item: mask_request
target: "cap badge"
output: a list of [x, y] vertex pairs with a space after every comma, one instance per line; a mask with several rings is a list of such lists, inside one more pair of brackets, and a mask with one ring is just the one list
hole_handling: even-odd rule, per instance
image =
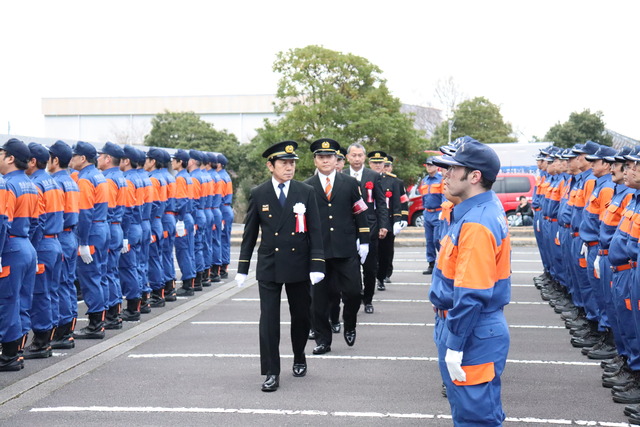
[[293, 145], [287, 145], [285, 148], [285, 152], [289, 154], [290, 154], [294, 152], [294, 148]]
[[374, 157], [379, 158], [381, 157], [380, 153], [375, 153]]
[[331, 148], [330, 147], [330, 143], [328, 141], [324, 141], [322, 144], [322, 148], [325, 149]]

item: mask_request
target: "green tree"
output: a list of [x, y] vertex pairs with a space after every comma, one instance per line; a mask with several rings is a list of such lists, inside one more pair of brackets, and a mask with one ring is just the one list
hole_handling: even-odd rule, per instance
[[405, 180], [415, 178], [422, 170], [422, 146], [426, 143], [414, 128], [412, 118], [400, 112], [401, 101], [391, 95], [381, 74], [381, 70], [366, 59], [352, 54], [345, 54], [317, 46], [309, 46], [278, 53], [272, 69], [281, 75], [278, 85], [275, 109], [278, 114], [287, 114], [277, 123], [265, 123], [265, 127], [259, 130], [253, 142], [257, 147], [255, 154], [261, 153], [267, 146], [282, 140], [296, 140], [300, 145], [297, 177], [301, 179], [310, 176], [314, 171], [313, 161], [309, 148], [311, 142], [322, 137], [334, 138], [345, 148], [355, 141], [364, 144], [368, 151], [382, 150], [394, 156], [396, 173]]
[[585, 109], [582, 113], [572, 112], [569, 118], [564, 124], [559, 122], [550, 128], [545, 137], [545, 141], [552, 141], [558, 146], [568, 148], [577, 143], [585, 143], [588, 139], [604, 145], [611, 146], [613, 142], [611, 136], [605, 132], [605, 122], [602, 120], [603, 114], [600, 110], [592, 114], [589, 109]]
[[[512, 127], [510, 123], [505, 122], [498, 106], [492, 103], [486, 97], [477, 97], [472, 99], [461, 102], [455, 110], [453, 115], [452, 140], [463, 136], [468, 135], [481, 142], [486, 143], [497, 143], [516, 142], [517, 140], [513, 135]], [[441, 146], [448, 143], [448, 123], [444, 122], [437, 127], [430, 141], [430, 148]]]

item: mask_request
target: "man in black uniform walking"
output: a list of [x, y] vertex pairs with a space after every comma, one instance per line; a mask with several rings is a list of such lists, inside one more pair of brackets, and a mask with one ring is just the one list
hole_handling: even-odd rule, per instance
[[248, 274], [251, 256], [261, 228], [261, 243], [259, 248], [256, 275], [258, 281], [260, 297], [260, 354], [262, 374], [267, 376], [262, 386], [262, 392], [276, 391], [279, 386], [280, 362], [279, 346], [280, 336], [280, 302], [282, 286], [285, 285], [291, 316], [291, 337], [294, 357], [293, 374], [296, 378], [306, 375], [307, 367], [304, 351], [310, 326], [310, 295], [309, 286], [323, 280], [325, 268], [320, 219], [314, 190], [307, 185], [294, 180], [297, 142], [283, 141], [269, 148], [261, 155], [268, 160], [266, 164], [272, 174], [272, 179], [252, 189], [247, 212], [236, 278], [237, 286], [242, 286]]
[[362, 214], [367, 208], [361, 196], [358, 182], [345, 174], [336, 173], [337, 153], [340, 147], [334, 139], [322, 138], [311, 144], [311, 150], [314, 154], [314, 160], [318, 173], [304, 182], [314, 187], [319, 210], [323, 236], [324, 257], [326, 265], [326, 278], [312, 288], [312, 310], [317, 346], [313, 349], [313, 354], [323, 354], [331, 351], [332, 335], [330, 323], [330, 302], [337, 294], [341, 294], [344, 305], [343, 315], [345, 340], [349, 346], [353, 346], [356, 338], [357, 313], [360, 307], [362, 286], [360, 274], [360, 262], [364, 262], [369, 250], [369, 228], [366, 216]]
[[364, 284], [363, 301], [365, 313], [374, 313], [374, 307], [372, 301], [375, 291], [378, 262], [378, 241], [386, 237], [390, 225], [388, 211], [381, 182], [381, 174], [365, 167], [366, 152], [365, 147], [358, 143], [352, 143], [347, 150], [347, 156], [350, 166], [345, 172], [359, 181], [362, 195], [368, 208], [365, 214], [367, 218], [370, 230], [369, 253], [362, 267]]

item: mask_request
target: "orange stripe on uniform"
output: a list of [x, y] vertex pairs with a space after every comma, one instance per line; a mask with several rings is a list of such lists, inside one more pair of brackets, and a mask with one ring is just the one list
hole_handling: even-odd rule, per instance
[[[31, 218], [39, 216], [39, 211], [43, 210], [43, 206], [41, 205], [37, 194], [31, 194], [27, 193], [19, 196], [15, 199], [14, 206], [13, 217], [24, 218]], [[19, 199], [20, 203], [15, 203]]]
[[495, 377], [495, 370], [493, 361], [485, 364], [476, 365], [462, 366], [463, 371], [466, 373], [466, 382], [461, 382], [454, 379], [453, 383], [459, 386], [465, 386], [476, 385], [486, 383], [492, 381]]
[[36, 274], [39, 275], [44, 273], [45, 271], [45, 264], [37, 264], [37, 269]]
[[2, 271], [0, 274], [0, 278], [4, 278], [9, 277], [11, 269], [12, 268], [8, 265], [2, 267]]
[[94, 192], [95, 192], [95, 188], [92, 183], [88, 180], [84, 179], [80, 179], [78, 182], [79, 191], [78, 206], [80, 210], [85, 210], [94, 208], [95, 199]]

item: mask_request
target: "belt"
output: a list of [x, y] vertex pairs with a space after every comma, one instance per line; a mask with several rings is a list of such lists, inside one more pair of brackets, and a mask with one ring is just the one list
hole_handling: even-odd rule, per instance
[[110, 224], [114, 225], [118, 225], [122, 223], [118, 222], [111, 222]]
[[532, 208], [535, 212], [536, 210], [536, 212], [541, 210], [541, 208]]
[[68, 232], [69, 232], [73, 231], [73, 227], [67, 227], [69, 228], [64, 228], [63, 231]]
[[569, 224], [562, 224], [562, 227], [566, 228], [570, 228], [572, 226]]
[[600, 244], [599, 243], [598, 241], [593, 241], [591, 242], [584, 242], [590, 247]]
[[48, 234], [43, 236], [45, 238], [57, 238], [58, 236], [58, 234]]
[[213, 207], [210, 209], [219, 209], [219, 207]]
[[165, 214], [171, 215], [175, 215], [174, 216], [178, 214], [175, 212], [170, 211], [166, 211]]
[[91, 222], [95, 223], [102, 223], [106, 221], [103, 220], [95, 220]]
[[232, 204], [228, 203], [225, 203], [222, 205], [226, 206], [230, 206]]
[[629, 263], [618, 266], [611, 266], [611, 269], [613, 273], [628, 270], [637, 266], [637, 262], [633, 261], [629, 261]]
[[547, 217], [546, 219], [551, 222], [556, 222], [559, 220], [556, 218]]
[[579, 232], [575, 232], [571, 234], [573, 238], [574, 237], [579, 237]]
[[434, 306], [433, 308], [434, 314], [435, 312], [437, 316], [443, 319], [445, 319], [447, 316], [448, 310], [445, 310], [439, 309]]
[[608, 255], [609, 252], [608, 249], [601, 249], [598, 251], [598, 255]]
[[434, 209], [426, 209], [427, 212], [437, 212], [442, 210], [442, 208], [438, 208]]

